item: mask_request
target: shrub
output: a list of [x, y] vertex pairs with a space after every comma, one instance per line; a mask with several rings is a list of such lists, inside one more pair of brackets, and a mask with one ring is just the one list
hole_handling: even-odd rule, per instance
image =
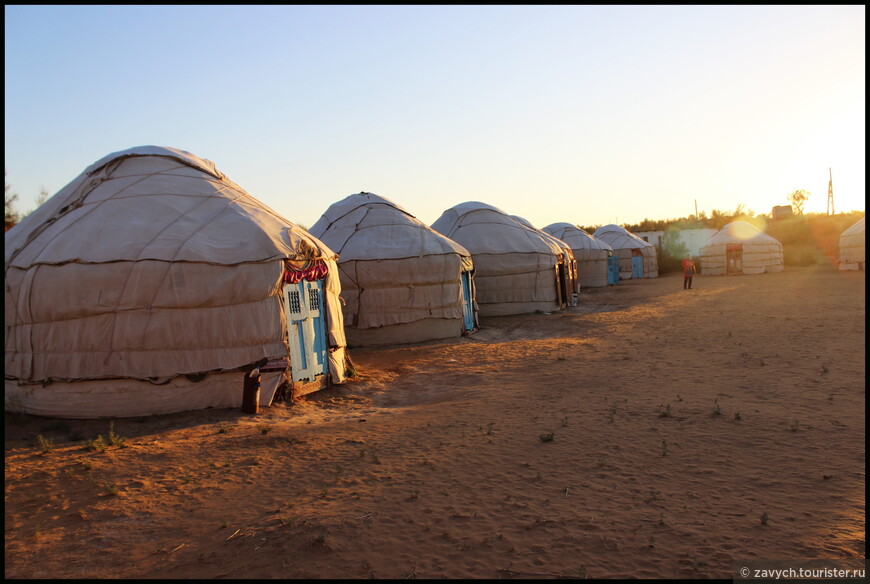
[[87, 441], [85, 448], [92, 451], [103, 451], [107, 449], [108, 444], [100, 433], [95, 439]]
[[37, 436], [40, 447], [41, 452], [45, 453], [51, 450], [53, 445], [53, 441], [51, 439], [47, 438], [41, 434]]

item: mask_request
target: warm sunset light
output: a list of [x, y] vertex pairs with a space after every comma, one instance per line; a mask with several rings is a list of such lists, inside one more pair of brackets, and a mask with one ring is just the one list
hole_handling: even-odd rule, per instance
[[[6, 178], [22, 212], [34, 209], [41, 188], [53, 195], [84, 166], [109, 152], [150, 144], [188, 150], [215, 162], [250, 192], [290, 219], [310, 227], [331, 203], [362, 190], [389, 197], [429, 225], [448, 207], [467, 201], [483, 201], [525, 218], [538, 228], [557, 221], [594, 225], [683, 217], [698, 211], [733, 211], [738, 205], [764, 215], [799, 188], [811, 193], [804, 212], [826, 212], [828, 169], [832, 168], [836, 212], [865, 209], [865, 35], [863, 6], [212, 6], [205, 26], [199, 6], [6, 6]], [[99, 63], [104, 74], [82, 80], [74, 74], [84, 62]], [[233, 43], [214, 33], [212, 27], [232, 26]], [[177, 56], [189, 53], [196, 46], [195, 66]], [[140, 51], [113, 50], [131, 46], [148, 47]], [[71, 42], [66, 31], [81, 31]]]
[[5, 5], [4, 572], [6, 579], [152, 580], [587, 580], [866, 581], [866, 7], [862, 5], [521, 4], [483, 5], [22, 5]]
[[732, 235], [739, 240], [747, 240], [758, 234], [758, 230], [748, 223], [737, 222], [731, 230], [731, 235]]

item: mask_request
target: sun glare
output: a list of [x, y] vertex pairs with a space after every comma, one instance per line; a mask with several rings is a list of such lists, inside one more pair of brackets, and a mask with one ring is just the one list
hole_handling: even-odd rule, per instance
[[729, 230], [731, 235], [740, 240], [746, 240], [750, 239], [758, 234], [758, 231], [756, 227], [750, 223], [745, 221], [738, 221], [732, 224]]

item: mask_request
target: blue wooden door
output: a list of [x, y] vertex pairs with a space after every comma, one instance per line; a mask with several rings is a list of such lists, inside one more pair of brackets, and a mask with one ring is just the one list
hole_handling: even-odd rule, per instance
[[326, 373], [328, 365], [327, 356], [326, 327], [323, 297], [323, 281], [310, 282], [303, 280], [296, 284], [289, 284], [284, 287], [285, 303], [287, 314], [288, 340], [290, 352], [291, 377], [293, 381], [313, 381], [317, 375]]
[[614, 285], [619, 282], [620, 262], [620, 258], [617, 256], [610, 256], [607, 258], [608, 276], [608, 285]]
[[632, 278], [643, 278], [643, 256], [632, 256]]
[[461, 283], [463, 302], [464, 329], [467, 331], [473, 331], [475, 327], [475, 323], [473, 307], [472, 282], [470, 271], [461, 272]]

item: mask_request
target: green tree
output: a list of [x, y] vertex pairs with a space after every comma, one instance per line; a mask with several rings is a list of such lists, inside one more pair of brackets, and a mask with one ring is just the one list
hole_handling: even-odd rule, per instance
[[675, 224], [668, 227], [663, 236], [661, 253], [658, 264], [660, 273], [667, 273], [681, 270], [681, 262], [687, 256], [689, 252], [687, 245], [679, 239], [679, 233], [680, 228]]
[[720, 229], [725, 225], [731, 222], [734, 217], [726, 211], [722, 211], [717, 209], [712, 209], [710, 217], [708, 224], [711, 228]]
[[788, 199], [795, 211], [797, 215], [803, 215], [803, 209], [804, 203], [809, 199], [810, 194], [807, 190], [799, 189], [788, 195]]

